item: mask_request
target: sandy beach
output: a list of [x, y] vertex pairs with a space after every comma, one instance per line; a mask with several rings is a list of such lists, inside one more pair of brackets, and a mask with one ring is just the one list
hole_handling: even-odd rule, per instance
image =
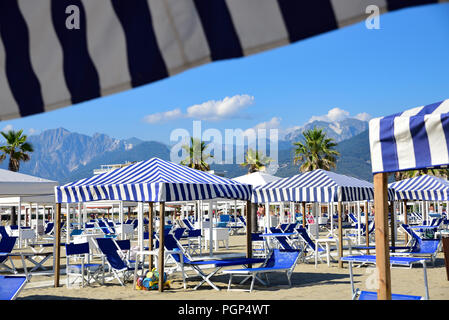
[[[256, 284], [254, 292], [227, 291], [228, 276], [223, 274], [215, 276], [211, 280], [222, 290], [216, 291], [206, 284], [196, 290], [192, 289], [199, 281], [198, 277], [187, 278], [187, 289], [183, 289], [181, 274], [177, 272], [170, 275], [171, 287], [162, 293], [155, 291], [144, 291], [134, 290], [131, 281], [122, 287], [117, 280], [107, 282], [103, 285], [94, 284], [90, 287], [78, 288], [66, 288], [65, 274], [61, 273], [60, 287], [53, 288], [53, 275], [33, 275], [31, 280], [17, 298], [19, 300], [58, 300], [62, 299], [75, 300], [81, 299], [96, 300], [239, 300], [351, 300], [351, 289], [348, 264], [345, 264], [343, 268], [339, 268], [337, 263], [332, 261], [329, 267], [325, 261], [318, 264], [316, 268], [312, 260], [306, 263], [298, 262], [292, 277], [292, 287], [288, 286], [286, 274], [274, 274], [270, 276], [270, 286], [266, 287]], [[424, 296], [424, 287], [423, 270], [421, 266], [415, 265], [412, 269], [399, 267], [391, 268], [392, 288], [393, 293], [416, 295]], [[428, 265], [427, 272], [430, 300], [449, 300], [449, 282], [446, 276], [443, 253], [439, 252], [434, 266]], [[355, 287], [360, 289], [374, 291], [372, 286], [376, 284], [374, 276], [374, 266], [354, 268]], [[244, 235], [230, 236], [229, 250], [221, 247], [217, 253], [244, 252]], [[62, 252], [61, 266], [65, 267], [65, 250], [62, 246]], [[47, 262], [45, 266], [51, 266], [51, 262]], [[239, 288], [237, 284], [232, 288]], [[193, 276], [193, 271], [188, 273]]]

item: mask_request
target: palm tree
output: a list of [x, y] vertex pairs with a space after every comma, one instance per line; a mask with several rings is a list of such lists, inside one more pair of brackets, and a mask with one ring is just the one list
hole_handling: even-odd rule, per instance
[[341, 154], [337, 151], [333, 149], [338, 145], [332, 138], [327, 138], [326, 133], [321, 129], [319, 129], [315, 128], [303, 132], [304, 139], [304, 143], [300, 142], [293, 143], [296, 147], [295, 151], [294, 164], [301, 164], [299, 170], [302, 172], [312, 171], [317, 169], [330, 170], [336, 166], [337, 157]]
[[262, 153], [249, 148], [246, 154], [245, 158], [245, 162], [241, 163], [240, 165], [244, 167], [248, 167], [248, 173], [252, 173], [266, 170], [266, 165], [273, 161], [271, 158], [267, 157]]
[[20, 163], [21, 161], [25, 162], [30, 160], [30, 156], [29, 153], [34, 151], [33, 147], [28, 141], [26, 143], [27, 135], [23, 135], [23, 130], [15, 131], [11, 130], [6, 133], [4, 132], [0, 132], [6, 141], [6, 145], [0, 146], [0, 150], [2, 153], [0, 156], [0, 162], [4, 161], [9, 155], [9, 159], [8, 170], [18, 172], [20, 168]]
[[210, 170], [210, 165], [205, 161], [214, 157], [210, 154], [208, 154], [204, 151], [209, 147], [204, 142], [198, 139], [191, 137], [190, 140], [190, 144], [183, 145], [182, 148], [189, 154], [185, 159], [181, 161], [181, 164], [198, 170], [205, 171]]
[[[0, 147], [0, 151], [3, 152], [0, 156], [0, 162], [3, 162], [9, 155], [9, 160], [8, 169], [11, 171], [18, 172], [20, 167], [20, 161], [29, 161], [31, 156], [27, 153], [35, 151], [30, 143], [26, 142], [27, 136], [22, 134], [24, 130], [15, 131], [11, 130], [6, 133], [4, 132], [0, 132], [2, 136], [6, 139], [6, 145]], [[17, 220], [16, 208], [12, 206], [11, 215], [11, 224], [16, 226]]]

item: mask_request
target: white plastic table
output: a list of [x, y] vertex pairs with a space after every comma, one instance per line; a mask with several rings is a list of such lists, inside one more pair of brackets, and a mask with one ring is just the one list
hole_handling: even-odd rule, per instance
[[[223, 241], [227, 250], [229, 247], [229, 232], [228, 228], [212, 228], [212, 242], [213, 240], [215, 250], [218, 250], [219, 246], [219, 241]], [[210, 233], [209, 228], [205, 228], [204, 231], [205, 244], [206, 250], [210, 247], [207, 245], [211, 242], [209, 240], [210, 236]]]

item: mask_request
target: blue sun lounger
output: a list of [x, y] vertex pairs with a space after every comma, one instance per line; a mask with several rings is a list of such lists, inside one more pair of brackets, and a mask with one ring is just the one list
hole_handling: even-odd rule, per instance
[[25, 285], [28, 279], [24, 276], [0, 276], [0, 300], [15, 300], [15, 299], [21, 291]]
[[[180, 265], [182, 272], [184, 272], [184, 266], [190, 266], [202, 279], [199, 284], [194, 287], [194, 291], [206, 282], [213, 288], [218, 291], [221, 290], [209, 279], [223, 268], [228, 266], [245, 265], [258, 263], [262, 263], [266, 260], [262, 258], [242, 258], [220, 259], [201, 259], [195, 260], [185, 254], [172, 234], [168, 234], [164, 236], [164, 246], [168, 251], [177, 252], [182, 251], [182, 258], [180, 257], [180, 253], [174, 253], [170, 255], [176, 263]], [[201, 268], [201, 266], [208, 266], [210, 265], [215, 269], [207, 275], [204, 272]], [[183, 280], [185, 280], [184, 273], [183, 275]]]
[[[247, 291], [252, 292], [256, 278], [259, 274], [264, 274], [266, 278], [267, 284], [269, 283], [267, 274], [275, 272], [285, 272], [288, 280], [289, 286], [291, 286], [291, 276], [298, 260], [300, 256], [300, 250], [291, 250], [273, 249], [270, 253], [268, 257], [262, 266], [258, 268], [248, 268], [225, 270], [222, 272], [225, 274], [229, 274], [230, 276], [228, 287], [228, 291]], [[243, 289], [231, 289], [232, 280], [233, 276], [241, 276], [245, 277], [244, 281], [249, 278], [253, 278], [252, 279], [249, 290]]]
[[[355, 289], [354, 285], [354, 281], [352, 269], [353, 263], [372, 264], [376, 265], [376, 256], [372, 255], [362, 255], [358, 256], [350, 256], [342, 257], [341, 260], [349, 263], [349, 268], [351, 285], [352, 295], [352, 300], [377, 300], [377, 292], [365, 291], [359, 289]], [[424, 279], [425, 290], [425, 294], [424, 298], [421, 296], [408, 295], [400, 294], [392, 294], [392, 300], [419, 300], [423, 299], [428, 300], [429, 298], [429, 294], [427, 278], [426, 265], [426, 259], [421, 258], [405, 257], [390, 257], [390, 265], [399, 265], [411, 267], [414, 263], [415, 264], [419, 263], [423, 265]]]

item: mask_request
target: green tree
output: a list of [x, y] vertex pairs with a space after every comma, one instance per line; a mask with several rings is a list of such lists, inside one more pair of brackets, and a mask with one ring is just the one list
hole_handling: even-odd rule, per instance
[[249, 148], [245, 156], [245, 162], [241, 163], [240, 165], [244, 167], [248, 167], [248, 173], [252, 173], [266, 170], [266, 165], [273, 161], [272, 159], [266, 156], [261, 152], [256, 151], [250, 148]]
[[[23, 135], [23, 130], [15, 131], [11, 130], [7, 132], [0, 132], [5, 139], [6, 145], [0, 146], [0, 150], [3, 154], [0, 154], [0, 162], [3, 162], [8, 156], [9, 158], [8, 169], [11, 171], [18, 172], [20, 168], [21, 161], [25, 162], [30, 160], [30, 153], [34, 151], [33, 147], [30, 143], [26, 142], [27, 135]], [[16, 208], [12, 206], [11, 215], [11, 225], [17, 225], [17, 217]]]
[[5, 139], [7, 144], [0, 146], [0, 150], [2, 153], [0, 156], [0, 162], [5, 160], [9, 156], [8, 170], [18, 172], [20, 168], [20, 163], [25, 162], [30, 160], [30, 153], [34, 151], [33, 146], [28, 142], [26, 142], [27, 136], [23, 134], [23, 130], [15, 131], [11, 130], [7, 132], [0, 132]]
[[299, 170], [302, 172], [312, 171], [317, 169], [330, 170], [336, 167], [337, 158], [340, 154], [334, 149], [337, 145], [333, 138], [328, 138], [326, 134], [322, 129], [314, 128], [304, 132], [303, 131], [304, 142], [295, 142], [293, 146], [296, 146], [294, 160], [294, 164], [299, 164], [300, 166]]
[[205, 171], [210, 170], [210, 165], [205, 161], [214, 157], [210, 154], [206, 153], [206, 150], [209, 146], [204, 142], [198, 139], [191, 137], [190, 140], [190, 144], [183, 145], [182, 148], [186, 151], [188, 155], [185, 159], [181, 161], [181, 164], [198, 170]]

